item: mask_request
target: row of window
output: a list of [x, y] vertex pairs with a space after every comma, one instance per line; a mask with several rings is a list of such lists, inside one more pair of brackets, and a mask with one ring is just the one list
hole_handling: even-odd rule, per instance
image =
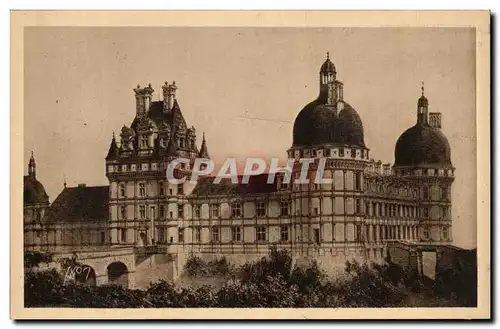
[[[361, 191], [362, 189], [362, 173], [358, 172], [354, 172], [354, 190]], [[302, 184], [291, 184], [286, 182], [282, 180], [280, 183], [280, 188], [283, 189], [287, 189], [292, 185], [294, 190], [299, 190], [301, 185]], [[315, 183], [310, 185], [311, 190], [321, 190], [322, 188], [321, 184]], [[299, 180], [300, 178], [300, 172], [296, 172], [294, 176], [295, 180]], [[312, 180], [312, 177], [308, 179]]]
[[[267, 230], [266, 226], [257, 226], [255, 230], [255, 240], [259, 242], [266, 242], [268, 238], [267, 234]], [[242, 227], [236, 226], [231, 228], [231, 242], [239, 242], [243, 241], [243, 232]], [[210, 241], [215, 242], [220, 242], [220, 227], [213, 226], [210, 230]], [[285, 242], [289, 241], [289, 226], [280, 226], [280, 241]], [[201, 236], [202, 228], [199, 226], [194, 228], [194, 242], [201, 242]], [[178, 240], [180, 242], [184, 242], [184, 229], [179, 229], [179, 233]]]
[[[430, 218], [430, 207], [425, 207], [417, 208], [416, 206], [400, 205], [372, 202], [367, 202], [365, 205], [365, 215], [372, 216], [377, 218], [382, 217], [401, 217], [414, 218], [418, 217], [425, 218]], [[147, 209], [145, 205], [139, 205], [138, 218], [144, 220], [150, 218], [157, 219], [156, 206], [150, 206], [150, 214], [149, 218], [146, 213]], [[237, 202], [230, 205], [231, 216], [234, 218], [239, 218], [243, 217], [243, 208], [241, 203]], [[256, 202], [256, 216], [261, 218], [266, 216], [266, 211], [267, 207], [265, 202]], [[280, 202], [280, 216], [289, 216], [290, 203], [286, 201]], [[212, 218], [220, 218], [220, 204], [210, 204], [210, 211]], [[362, 214], [362, 203], [361, 199], [354, 199], [355, 214]], [[201, 218], [201, 205], [193, 205], [193, 218], [197, 219]], [[160, 205], [159, 208], [158, 218], [163, 219], [167, 218], [166, 205]], [[449, 215], [449, 207], [439, 207], [440, 214], [439, 215], [440, 218], [447, 218]], [[128, 217], [126, 204], [120, 207], [120, 219], [127, 219]], [[177, 205], [177, 218], [184, 218], [184, 205]], [[313, 207], [311, 215], [315, 216], [319, 216], [319, 207]], [[168, 219], [174, 219], [173, 211], [169, 211], [168, 215]], [[300, 215], [300, 210], [297, 210], [297, 215]]]
[[[141, 197], [145, 197], [147, 196], [146, 183], [139, 183], [138, 190], [138, 196]], [[119, 187], [119, 197], [123, 198], [127, 197], [127, 188], [125, 183], [121, 183]], [[159, 186], [159, 196], [164, 196], [165, 194], [165, 189], [164, 184], [160, 183]], [[178, 184], [180, 185], [177, 185], [177, 194], [179, 195], [183, 195], [184, 193], [184, 189], [182, 184]], [[168, 195], [173, 195], [173, 190], [170, 188], [168, 191]]]
[[[381, 225], [377, 227], [372, 225], [371, 235], [369, 230], [364, 234], [362, 225], [356, 225], [354, 240], [358, 242], [369, 241], [375, 241], [397, 239], [395, 240], [403, 239], [404, 240], [409, 239], [416, 240], [420, 239], [420, 233], [418, 227], [414, 226], [399, 226]], [[267, 226], [256, 226], [255, 235], [255, 241], [260, 242], [268, 242]], [[243, 231], [240, 226], [231, 227], [231, 242], [243, 242]], [[220, 242], [221, 236], [220, 227], [215, 226], [210, 228], [210, 242]], [[280, 242], [286, 242], [290, 241], [290, 226], [280, 226]], [[202, 242], [202, 226], [194, 227], [194, 242]], [[322, 241], [320, 229], [316, 228], [313, 231], [313, 241], [319, 245]], [[166, 228], [158, 228], [158, 235], [160, 244], [165, 242], [166, 232]], [[120, 229], [118, 236], [119, 241], [127, 242], [127, 229]], [[178, 242], [183, 244], [185, 236], [184, 228], [178, 228]], [[449, 238], [449, 228], [445, 226], [441, 228], [441, 237], [446, 240]], [[430, 239], [430, 231], [428, 227], [424, 227], [422, 231], [424, 241]], [[101, 232], [101, 238], [103, 244], [104, 242], [104, 232]], [[173, 243], [173, 237], [170, 237], [170, 242]]]
[[[314, 149], [309, 152], [306, 149], [306, 152], [300, 150], [290, 151], [288, 155], [290, 158], [297, 157], [308, 156], [310, 153], [314, 157], [320, 157], [324, 156], [328, 157], [332, 157], [336, 155], [337, 151], [332, 149], [327, 148], [325, 149]], [[347, 149], [341, 146], [338, 150], [338, 156], [340, 157], [344, 157]], [[369, 150], [361, 150], [360, 155], [364, 158], [368, 158], [369, 154]], [[350, 152], [350, 156], [355, 159], [357, 149], [351, 147]]]

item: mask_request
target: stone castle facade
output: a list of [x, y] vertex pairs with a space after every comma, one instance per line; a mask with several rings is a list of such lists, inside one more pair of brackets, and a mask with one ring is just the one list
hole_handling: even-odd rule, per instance
[[[274, 184], [267, 184], [267, 174], [251, 177], [247, 184], [234, 184], [227, 180], [213, 185], [213, 177], [201, 177], [196, 184], [170, 184], [166, 177], [166, 168], [171, 161], [179, 157], [191, 159], [191, 163], [177, 167], [176, 175], [190, 175], [195, 158], [210, 158], [204, 134], [199, 149], [196, 129], [187, 125], [176, 97], [177, 85], [166, 83], [162, 86], [163, 100], [154, 102], [152, 85], [135, 87], [136, 113], [131, 125], [122, 127], [119, 143], [113, 135], [105, 162], [109, 186], [99, 188], [108, 194], [94, 205], [107, 212], [104, 218], [95, 218], [97, 237], [96, 244], [134, 246], [160, 246], [165, 253], [183, 256], [192, 253], [213, 257], [222, 255], [242, 261], [267, 253], [271, 245], [290, 250], [294, 255], [321, 259], [326, 262], [353, 257], [362, 259], [382, 260], [389, 241], [403, 240], [409, 243], [450, 244], [452, 235], [451, 192], [454, 174], [449, 143], [441, 130], [441, 113], [429, 112], [429, 103], [423, 92], [417, 103], [416, 123], [401, 135], [395, 145], [395, 161], [392, 165], [373, 160], [364, 140], [363, 123], [358, 113], [343, 97], [343, 83], [338, 79], [335, 65], [327, 58], [319, 70], [319, 97], [305, 106], [297, 115], [293, 129], [293, 143], [287, 151], [288, 159], [312, 158], [316, 162], [310, 165], [309, 184], [294, 184], [286, 182], [283, 175], [278, 175]], [[320, 161], [326, 161], [323, 177], [333, 179], [331, 184], [314, 184], [315, 168]], [[299, 177], [298, 167], [294, 166], [291, 177]], [[103, 212], [96, 212], [95, 216], [103, 216]], [[83, 241], [75, 240], [75, 247]], [[49, 207], [43, 201], [41, 207]]]

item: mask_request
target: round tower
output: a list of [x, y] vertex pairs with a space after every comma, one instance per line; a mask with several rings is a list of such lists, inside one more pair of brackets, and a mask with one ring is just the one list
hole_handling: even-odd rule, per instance
[[358, 256], [363, 254], [362, 244], [366, 234], [363, 199], [364, 191], [363, 174], [369, 160], [369, 151], [364, 142], [364, 135], [362, 122], [356, 110], [343, 99], [343, 83], [336, 79], [337, 70], [328, 55], [320, 69], [319, 76], [320, 91], [317, 99], [309, 103], [300, 111], [295, 120], [293, 130], [293, 143], [288, 152], [288, 158], [295, 160], [290, 183], [283, 186], [291, 191], [291, 214], [294, 249], [299, 255], [350, 256]]
[[395, 149], [395, 163], [393, 167], [395, 175], [408, 177], [413, 183], [413, 187], [418, 196], [418, 215], [420, 219], [419, 235], [421, 241], [429, 243], [448, 243], [452, 241], [451, 194], [451, 187], [454, 180], [454, 168], [451, 161], [451, 154], [449, 142], [441, 130], [441, 113], [435, 112], [429, 112], [429, 102], [424, 94], [424, 88], [422, 84], [422, 94], [417, 103], [417, 123], [404, 132], [397, 141]]

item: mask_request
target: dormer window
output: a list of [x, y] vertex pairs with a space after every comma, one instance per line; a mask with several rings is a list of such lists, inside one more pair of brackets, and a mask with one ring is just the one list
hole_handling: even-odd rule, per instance
[[185, 140], [184, 138], [180, 138], [179, 141], [179, 146], [180, 148], [184, 148], [185, 146]]
[[140, 148], [145, 149], [143, 148], [148, 148], [148, 137], [145, 135], [144, 135], [140, 137]]

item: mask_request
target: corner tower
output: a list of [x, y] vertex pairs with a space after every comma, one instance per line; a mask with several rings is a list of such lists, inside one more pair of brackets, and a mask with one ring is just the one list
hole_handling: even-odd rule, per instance
[[422, 94], [417, 103], [417, 116], [416, 124], [405, 131], [396, 142], [395, 151], [395, 163], [393, 167], [394, 175], [408, 177], [413, 183], [413, 187], [418, 197], [418, 216], [420, 220], [419, 228], [421, 240], [430, 243], [448, 243], [452, 241], [451, 194], [451, 189], [454, 178], [454, 168], [451, 161], [451, 152], [449, 143], [442, 131], [441, 112], [429, 112], [429, 102], [424, 93], [424, 88], [422, 84]]

